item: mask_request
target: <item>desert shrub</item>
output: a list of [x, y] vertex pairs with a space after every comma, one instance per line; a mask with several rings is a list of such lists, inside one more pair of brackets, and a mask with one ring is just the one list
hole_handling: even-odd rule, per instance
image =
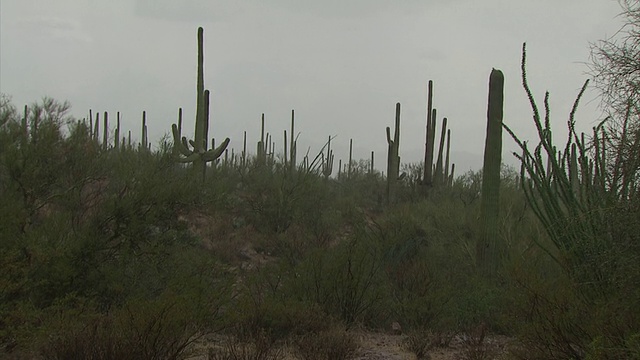
[[296, 215], [296, 206], [308, 183], [304, 180], [313, 178], [312, 177], [292, 175], [288, 173], [278, 172], [273, 169], [261, 166], [251, 167], [247, 174], [242, 177], [241, 198], [245, 207], [245, 214], [247, 218], [258, 230], [263, 231], [279, 233], [283, 232], [290, 227]]
[[53, 313], [45, 327], [45, 336], [41, 342], [41, 355], [46, 359], [182, 359], [187, 357], [190, 345], [205, 332], [201, 324], [193, 319], [200, 313], [195, 302], [182, 296], [167, 293], [153, 300], [131, 300], [119, 308], [103, 314], [86, 307], [70, 309], [66, 306], [50, 309]]
[[[37, 333], [57, 336], [46, 315], [54, 310], [65, 314], [77, 306], [65, 299], [81, 299], [92, 304], [96, 318], [92, 322], [71, 324], [78, 337], [58, 338], [58, 344], [82, 344], [84, 336], [108, 338], [114, 334], [97, 331], [82, 331], [91, 324], [120, 324], [122, 306], [132, 306], [135, 300], [157, 302], [160, 295], [170, 292], [185, 294], [198, 303], [199, 312], [190, 312], [191, 323], [206, 327], [200, 317], [212, 326], [223, 297], [227, 294], [228, 282], [208, 256], [199, 249], [197, 240], [177, 216], [186, 208], [210, 203], [218, 194], [200, 196], [200, 186], [189, 186], [188, 174], [174, 164], [168, 150], [139, 153], [131, 149], [116, 151], [102, 147], [91, 137], [87, 125], [65, 117], [66, 105], [47, 100], [40, 106], [29, 107], [27, 133], [19, 118], [11, 117], [0, 128], [0, 136], [9, 141], [0, 143], [0, 190], [3, 200], [0, 204], [0, 264], [3, 270], [0, 274], [0, 344], [9, 349], [30, 349]], [[169, 310], [163, 311], [169, 318], [162, 318], [165, 323], [176, 315]], [[184, 312], [189, 301], [177, 305]], [[66, 121], [70, 124], [68, 130], [62, 129]], [[146, 314], [152, 318], [158, 318], [159, 314]]]
[[282, 347], [278, 346], [269, 335], [262, 333], [258, 333], [255, 337], [244, 342], [235, 337], [229, 337], [224, 340], [222, 345], [217, 347], [209, 347], [207, 360], [278, 360], [283, 358], [283, 351]]
[[516, 319], [514, 330], [522, 346], [513, 350], [516, 357], [523, 359], [550, 359], [565, 358], [588, 359], [592, 358], [605, 359], [633, 358], [632, 354], [637, 351], [631, 340], [637, 332], [637, 325], [640, 321], [637, 310], [638, 305], [638, 295], [630, 295], [636, 290], [632, 289], [624, 295], [613, 294], [607, 299], [585, 299], [579, 286], [575, 285], [570, 277], [549, 259], [540, 254], [526, 262], [520, 262], [518, 268], [513, 269], [512, 277], [516, 289], [512, 292], [514, 299], [509, 310], [511, 319]]
[[408, 332], [408, 333], [402, 344], [404, 349], [411, 352], [415, 355], [417, 359], [430, 359], [430, 352], [436, 345], [436, 341], [434, 333], [430, 331], [425, 329], [415, 328]]
[[291, 275], [291, 267], [285, 262], [278, 264], [271, 264], [257, 271], [244, 275], [242, 282], [236, 287], [237, 294], [233, 305], [233, 309], [226, 314], [225, 320], [232, 335], [244, 343], [256, 337], [265, 335], [270, 337], [275, 341], [281, 341], [295, 335], [322, 331], [331, 325], [334, 321], [316, 304], [298, 299], [289, 294], [286, 287]]
[[443, 192], [437, 194], [433, 193], [429, 200], [396, 206], [380, 224], [380, 232], [383, 239], [385, 258], [385, 271], [392, 287], [394, 316], [407, 328], [430, 328], [436, 331], [460, 331], [466, 326], [484, 321], [496, 325], [503, 290], [499, 285], [483, 279], [476, 274], [473, 256], [470, 247], [474, 238], [472, 229], [473, 225], [475, 208], [468, 209], [462, 202], [451, 200], [451, 193]]
[[368, 230], [355, 228], [349, 237], [330, 249], [320, 249], [310, 254], [293, 270], [296, 274], [288, 285], [288, 290], [294, 297], [306, 302], [319, 304], [326, 313], [339, 319], [348, 324], [361, 321], [368, 322], [380, 322], [388, 313], [385, 309], [385, 302], [388, 297], [386, 283], [383, 274], [383, 263], [380, 245]]
[[357, 341], [353, 335], [341, 328], [333, 328], [317, 333], [309, 333], [299, 336], [293, 340], [295, 352], [301, 360], [347, 360], [355, 358], [359, 346]]

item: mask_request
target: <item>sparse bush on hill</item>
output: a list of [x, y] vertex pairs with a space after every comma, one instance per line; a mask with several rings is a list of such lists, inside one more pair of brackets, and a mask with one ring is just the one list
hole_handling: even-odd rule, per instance
[[[90, 124], [67, 117], [68, 104], [46, 99], [20, 113], [4, 95], [0, 104], [0, 354], [51, 359], [88, 358], [117, 359], [185, 358], [197, 340], [213, 333], [223, 341], [209, 350], [209, 359], [279, 359], [287, 350], [304, 359], [350, 359], [359, 345], [351, 331], [361, 327], [384, 332], [396, 321], [409, 335], [405, 345], [424, 358], [434, 346], [449, 346], [453, 339], [468, 339], [467, 358], [488, 357], [485, 334], [499, 333], [519, 338], [515, 357], [543, 359], [615, 359], [640, 357], [640, 230], [637, 181], [613, 156], [615, 141], [599, 126], [590, 140], [577, 135], [570, 120], [570, 139], [563, 151], [551, 143], [549, 122], [542, 120], [531, 96], [541, 144], [533, 150], [521, 141], [522, 171], [501, 168], [496, 257], [501, 260], [488, 276], [476, 265], [476, 243], [481, 230], [480, 204], [482, 172], [469, 172], [438, 187], [424, 186], [422, 164], [407, 164], [393, 186], [393, 202], [386, 202], [386, 180], [365, 161], [350, 161], [349, 171], [334, 178], [322, 174], [320, 162], [304, 160], [295, 168], [273, 153], [244, 157], [243, 161], [214, 159], [194, 176], [190, 167], [176, 163], [176, 154], [166, 138], [154, 152], [147, 145], [114, 147], [100, 142]], [[468, 333], [481, 328], [481, 336]]]

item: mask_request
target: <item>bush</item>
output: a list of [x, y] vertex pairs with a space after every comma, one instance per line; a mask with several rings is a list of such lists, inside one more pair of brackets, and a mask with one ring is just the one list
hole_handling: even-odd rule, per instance
[[221, 347], [214, 348], [214, 347], [209, 348], [207, 359], [210, 360], [279, 360], [283, 358], [283, 349], [277, 346], [271, 337], [264, 333], [260, 333], [248, 342], [240, 342], [238, 338], [232, 337], [226, 339]]
[[414, 354], [418, 360], [425, 359], [430, 359], [430, 351], [438, 345], [438, 339], [435, 339], [437, 335], [432, 332], [428, 330], [422, 329], [414, 329], [409, 332], [403, 342], [403, 347]]
[[293, 270], [296, 275], [291, 281], [289, 289], [292, 296], [304, 301], [318, 304], [326, 313], [343, 321], [347, 324], [352, 324], [356, 322], [379, 323], [383, 322], [388, 314], [385, 304], [388, 297], [386, 283], [383, 274], [383, 261], [380, 246], [368, 231], [364, 229], [354, 229], [354, 233], [349, 238], [329, 249], [319, 249], [308, 256]]
[[297, 337], [294, 341], [296, 353], [302, 360], [347, 360], [355, 358], [359, 346], [354, 336], [343, 329], [335, 328], [317, 333], [310, 333]]
[[203, 329], [199, 323], [193, 321], [195, 315], [192, 302], [182, 297], [167, 295], [153, 301], [130, 301], [121, 308], [106, 314], [100, 314], [87, 308], [68, 311], [64, 306], [48, 323], [40, 353], [46, 359], [183, 359], [187, 357], [190, 345], [199, 337], [203, 335]]

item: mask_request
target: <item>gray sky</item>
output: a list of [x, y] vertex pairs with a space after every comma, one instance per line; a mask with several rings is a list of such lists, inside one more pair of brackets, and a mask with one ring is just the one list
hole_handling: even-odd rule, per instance
[[[14, 104], [21, 106], [47, 96], [72, 102], [72, 115], [84, 118], [90, 109], [109, 112], [112, 120], [120, 110], [124, 128], [139, 138], [141, 113], [146, 109], [151, 140], [157, 141], [176, 122], [178, 107], [184, 108], [187, 135], [192, 132], [195, 114], [196, 56], [196, 27], [205, 28], [205, 87], [212, 91], [212, 120], [210, 136], [232, 139], [231, 147], [242, 148], [242, 132], [247, 130], [252, 153], [259, 135], [260, 114], [265, 113], [268, 131], [274, 134], [278, 148], [282, 149], [282, 130], [288, 128], [291, 109], [295, 109], [300, 153], [310, 149], [313, 156], [329, 135], [335, 135], [336, 160], [347, 158], [349, 138], [354, 138], [354, 158], [368, 158], [371, 150], [376, 152], [376, 168], [386, 167], [386, 126], [393, 126], [396, 101], [402, 103], [401, 152], [402, 162], [420, 162], [424, 149], [427, 81], [434, 80], [434, 102], [439, 118], [447, 116], [452, 133], [452, 161], [458, 164], [456, 174], [481, 167], [486, 121], [488, 77], [492, 68], [502, 69], [505, 76], [505, 122], [526, 140], [535, 138], [528, 102], [522, 89], [519, 69], [522, 43], [527, 41], [529, 82], [541, 105], [545, 89], [551, 91], [551, 105], [557, 139], [563, 139], [570, 106], [586, 78], [589, 43], [611, 36], [622, 25], [616, 0], [320, 0], [0, 0], [0, 92], [12, 95]], [[578, 114], [579, 127], [587, 130], [600, 118], [595, 92], [588, 92]], [[504, 162], [515, 163], [509, 152], [515, 148], [505, 132]]]

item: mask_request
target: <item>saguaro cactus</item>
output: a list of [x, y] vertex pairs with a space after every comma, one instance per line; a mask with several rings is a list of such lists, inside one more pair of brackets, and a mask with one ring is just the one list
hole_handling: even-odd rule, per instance
[[445, 117], [442, 122], [442, 126], [438, 154], [435, 169], [435, 175], [433, 179], [433, 184], [441, 185], [445, 183], [444, 179], [444, 175], [445, 171], [443, 169], [444, 164], [443, 163], [443, 156], [445, 141], [445, 136], [447, 132], [447, 118]]
[[121, 133], [120, 124], [120, 112], [117, 112], [116, 115], [116, 127], [114, 137], [114, 147], [117, 151], [119, 149], [120, 139], [120, 131]]
[[[290, 155], [289, 154], [290, 165], [289, 163], [291, 173], [295, 172], [297, 164], [296, 165], [297, 149], [297, 135], [294, 134], [295, 128], [295, 113], [292, 108], [291, 115], [291, 120], [290, 141], [290, 145], [289, 149]], [[286, 149], [285, 152], [286, 155]]]
[[[267, 153], [267, 144], [265, 141], [265, 115], [266, 114], [262, 113], [261, 120], [261, 129], [260, 133], [261, 133], [260, 139], [257, 144], [257, 164], [262, 165], [260, 166], [266, 165]], [[267, 136], [267, 143], [268, 141], [268, 134]]]
[[[174, 144], [182, 156], [178, 158], [178, 162], [189, 163], [193, 163], [194, 169], [202, 174], [202, 178], [204, 182], [206, 172], [207, 162], [211, 162], [219, 158], [225, 151], [231, 139], [227, 138], [216, 148], [207, 149], [209, 121], [209, 90], [204, 91], [203, 48], [203, 29], [201, 26], [198, 30], [198, 62], [197, 85], [197, 102], [195, 131], [194, 140], [187, 141], [186, 137], [180, 137], [181, 135], [176, 124], [172, 124], [172, 131], [174, 139]], [[192, 149], [188, 148], [190, 144]]]
[[327, 179], [331, 176], [333, 170], [334, 156], [333, 152], [331, 149], [331, 136], [329, 136], [327, 143], [327, 151], [326, 158], [324, 154], [325, 153], [321, 153], [322, 157], [321, 171], [326, 180]]
[[491, 274], [497, 265], [498, 257], [497, 249], [498, 233], [499, 197], [502, 144], [504, 76], [500, 70], [493, 69], [490, 75], [489, 86], [487, 124], [483, 168], [483, 176], [481, 198], [481, 232], [476, 245], [476, 263], [485, 272]]
[[146, 122], [146, 111], [143, 111], [142, 116], [141, 135], [141, 139], [140, 150], [142, 151], [146, 151], [149, 147], [148, 134], [148, 130]]
[[433, 82], [431, 79], [428, 83], [427, 106], [427, 118], [425, 142], [425, 157], [424, 164], [423, 185], [432, 186], [434, 149], [435, 131], [435, 125], [436, 111], [433, 107]]
[[391, 137], [390, 128], [386, 126], [386, 131], [388, 146], [387, 176], [387, 199], [390, 204], [394, 200], [396, 183], [399, 179], [400, 161], [399, 151], [400, 135], [400, 112], [401, 106], [399, 102], [396, 105], [395, 126], [393, 140]]

